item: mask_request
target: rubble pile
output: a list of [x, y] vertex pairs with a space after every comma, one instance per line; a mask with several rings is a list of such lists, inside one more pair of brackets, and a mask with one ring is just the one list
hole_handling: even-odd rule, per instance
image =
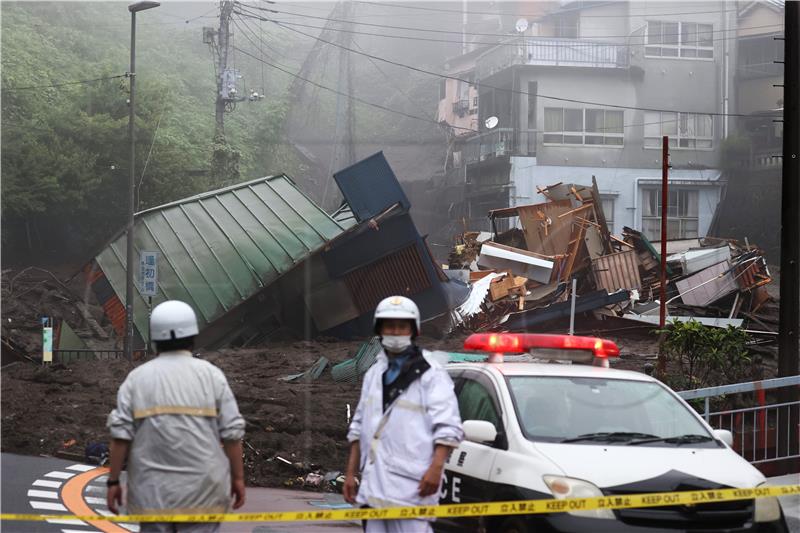
[[[82, 276], [77, 276], [65, 281], [51, 271], [35, 267], [30, 267], [17, 271], [3, 270], [0, 285], [0, 295], [2, 299], [2, 342], [3, 364], [17, 360], [40, 359], [42, 350], [42, 318], [54, 317], [53, 325], [56, 332], [55, 342], [62, 340], [61, 348], [80, 348], [107, 347], [113, 340], [111, 327], [104, 318], [102, 309], [91, 294], [85, 290]], [[67, 331], [74, 333], [67, 339]]]
[[[467, 232], [457, 237], [455, 246], [449, 256], [449, 268], [468, 270], [461, 278], [469, 279], [471, 289], [470, 298], [454, 311], [454, 322], [463, 330], [526, 331], [548, 322], [570, 316], [574, 297], [575, 315], [591, 313], [598, 319], [612, 318], [643, 325], [659, 323], [661, 258], [656, 246], [641, 232], [625, 227], [621, 236], [612, 235], [607, 225], [596, 183], [590, 187], [560, 183], [538, 190], [548, 200], [543, 203], [491, 210], [488, 214], [493, 232]], [[698, 238], [668, 242], [666, 299], [669, 321], [693, 319], [712, 327], [745, 327], [758, 334], [774, 336], [776, 331], [768, 304], [771, 299], [765, 287], [772, 279], [762, 249], [728, 239]]]

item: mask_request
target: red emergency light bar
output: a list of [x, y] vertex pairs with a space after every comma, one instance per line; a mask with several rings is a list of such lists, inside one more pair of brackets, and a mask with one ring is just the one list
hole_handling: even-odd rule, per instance
[[563, 335], [541, 334], [484, 333], [470, 335], [464, 342], [464, 349], [494, 353], [518, 354], [530, 352], [537, 349], [562, 350], [573, 350], [590, 351], [595, 358], [619, 357], [619, 347], [613, 342], [602, 338]]

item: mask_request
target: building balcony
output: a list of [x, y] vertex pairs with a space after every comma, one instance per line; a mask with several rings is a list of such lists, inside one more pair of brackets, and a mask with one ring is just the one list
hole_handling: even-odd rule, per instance
[[628, 46], [610, 43], [589, 41], [581, 39], [538, 37], [518, 37], [491, 50], [477, 60], [477, 69], [479, 80], [512, 66], [527, 65], [615, 69], [625, 69], [629, 67]]
[[506, 156], [536, 156], [537, 137], [538, 132], [534, 130], [515, 130], [511, 128], [499, 128], [474, 136], [463, 143], [461, 149], [461, 160], [464, 165], [474, 164], [488, 159]]

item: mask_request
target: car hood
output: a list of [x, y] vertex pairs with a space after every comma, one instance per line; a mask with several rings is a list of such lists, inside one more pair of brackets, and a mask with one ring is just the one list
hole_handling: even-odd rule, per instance
[[[547, 443], [539, 442], [534, 444], [537, 450], [559, 466], [566, 476], [589, 481], [601, 488], [610, 488], [640, 483], [648, 479], [652, 482], [639, 485], [643, 492], [729, 487], [742, 488], [754, 487], [765, 481], [764, 476], [744, 459], [728, 448], [716, 448], [668, 447]], [[706, 486], [701, 480], [711, 482]]]

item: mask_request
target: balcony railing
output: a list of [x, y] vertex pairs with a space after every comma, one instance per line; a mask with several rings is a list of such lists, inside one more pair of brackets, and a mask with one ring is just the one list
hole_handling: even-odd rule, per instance
[[514, 41], [510, 41], [490, 51], [479, 59], [477, 67], [479, 77], [484, 78], [508, 67], [518, 65], [531, 65], [619, 69], [629, 67], [627, 47], [623, 45], [574, 39], [538, 37], [519, 37], [517, 42], [517, 46], [513, 46]]
[[507, 156], [536, 156], [537, 134], [537, 130], [515, 130], [511, 128], [499, 128], [470, 138], [462, 146], [462, 161], [466, 164], [472, 164], [492, 158]]

